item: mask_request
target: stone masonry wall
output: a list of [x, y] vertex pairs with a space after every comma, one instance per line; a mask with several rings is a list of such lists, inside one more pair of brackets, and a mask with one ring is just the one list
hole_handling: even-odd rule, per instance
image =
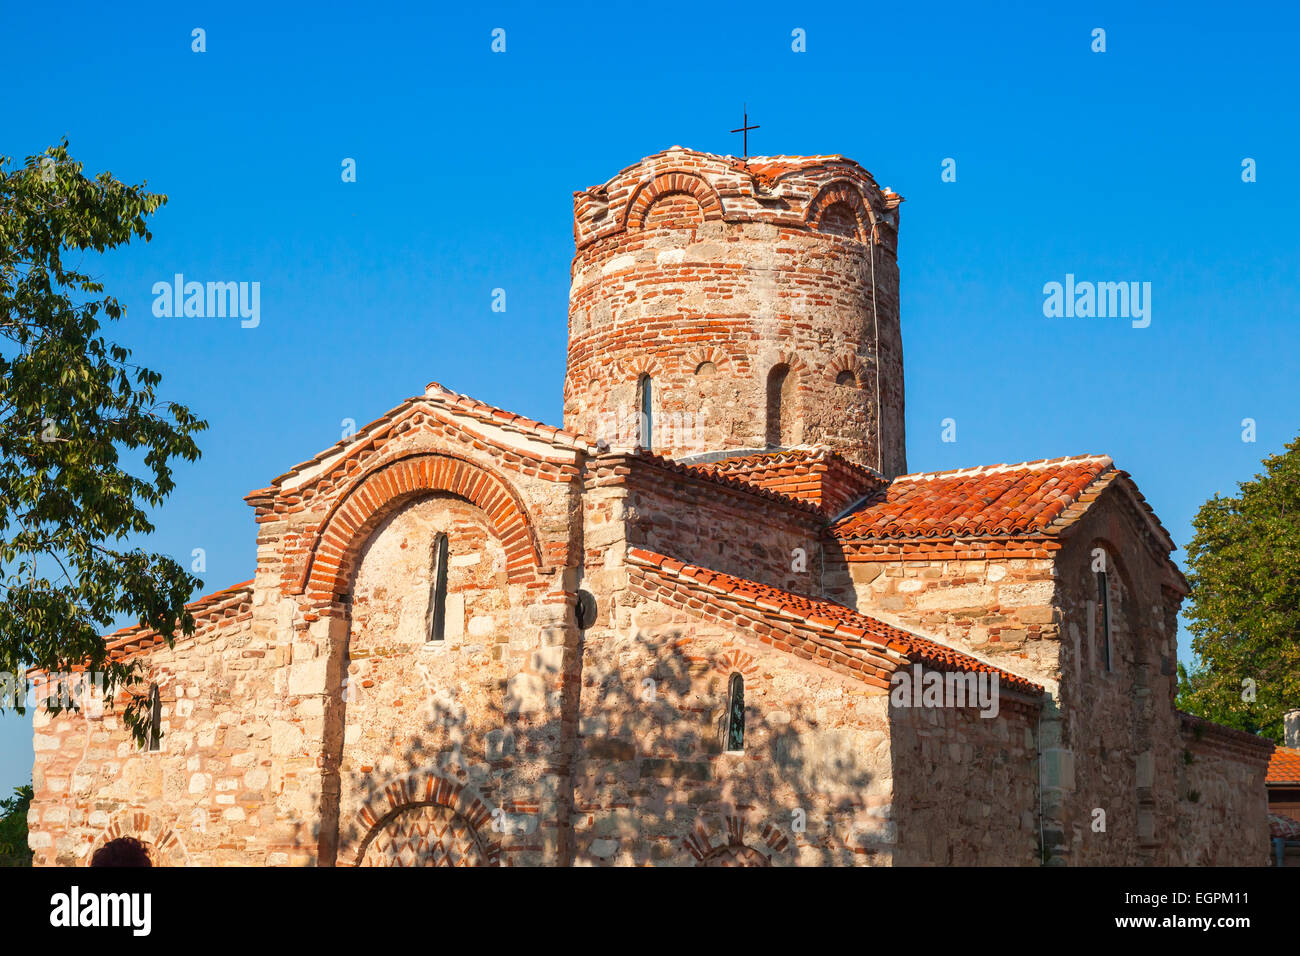
[[1266, 779], [1269, 747], [1234, 731], [1207, 726], [1205, 722], [1183, 715], [1180, 721], [1181, 751], [1178, 755], [1174, 777], [1174, 796], [1177, 802], [1174, 834], [1167, 860], [1170, 865], [1201, 866], [1267, 866], [1270, 854]]
[[[626, 591], [618, 595], [612, 620], [585, 633], [575, 790], [574, 845], [577, 865], [715, 865], [724, 860], [757, 865], [887, 865], [892, 858], [893, 832], [889, 817], [892, 787], [887, 702], [884, 692], [764, 647], [736, 631]], [[730, 676], [739, 672], [745, 680], [746, 733], [744, 753], [724, 753], [723, 734]]]
[[[417, 772], [426, 772], [471, 789], [489, 809], [500, 809], [505, 802], [535, 807], [534, 793], [518, 793], [501, 757], [514, 755], [506, 744], [504, 688], [508, 679], [504, 653], [514, 632], [527, 633], [526, 608], [513, 608], [505, 571], [505, 552], [481, 511], [455, 497], [437, 495], [415, 500], [390, 516], [364, 545], [354, 583], [346, 664], [348, 693], [342, 707], [343, 745], [341, 754], [340, 861], [357, 861], [374, 836], [356, 821], [370, 795]], [[433, 592], [433, 543], [437, 532], [449, 535], [445, 633], [442, 641], [428, 641], [430, 599]], [[480, 852], [486, 856], [497, 831], [489, 831]], [[528, 829], [537, 831], [537, 819], [531, 818]]]
[[[898, 306], [897, 195], [882, 193], [864, 169], [839, 157], [792, 158], [766, 166], [674, 148], [624, 170], [604, 185], [575, 194], [575, 237], [565, 398], [565, 427], [626, 447], [638, 444], [674, 458], [713, 450], [766, 447], [774, 433], [767, 420], [767, 376], [776, 365], [790, 368], [779, 445], [819, 442], [891, 475], [905, 470], [902, 357]], [[639, 437], [640, 380], [645, 375], [653, 380], [653, 441]], [[878, 424], [885, 437], [880, 459]], [[877, 390], [883, 410], [877, 423]]]
[[1004, 701], [996, 717], [983, 717], [975, 708], [890, 706], [889, 720], [894, 784], [892, 812], [897, 841], [894, 862], [898, 865], [1016, 866], [1036, 865], [1041, 861], [1038, 798], [1039, 779], [1034, 711]]
[[[266, 593], [264, 614], [291, 642], [290, 685], [301, 734], [293, 757], [303, 765], [302, 816], [318, 830], [300, 862], [351, 865], [381, 831], [384, 852], [401, 853], [395, 835], [420, 812], [436, 815], [502, 863], [554, 863], [564, 856], [568, 814], [566, 786], [573, 737], [561, 731], [570, 719], [563, 689], [574, 681], [577, 633], [572, 616], [579, 452], [503, 426], [501, 418], [431, 387], [432, 402], [414, 401], [330, 452], [283, 477], [277, 486], [250, 495], [259, 523], [257, 587]], [[418, 593], [434, 524], [445, 522], [466, 539], [451, 538], [451, 553], [464, 561], [479, 553], [479, 562], [453, 567], [451, 607], [465, 600], [464, 632], [440, 653], [411, 649], [411, 629], [427, 607]], [[375, 548], [397, 559], [415, 578], [400, 586], [365, 563]], [[388, 714], [369, 713], [366, 695], [387, 684]], [[493, 779], [520, 782], [481, 790], [485, 760]], [[381, 737], [391, 737], [398, 752], [382, 754]], [[453, 658], [467, 669], [453, 676]], [[447, 498], [460, 504], [429, 504]]]
[[1060, 660], [1059, 638], [1060, 622], [1052, 560], [1046, 557], [1009, 557], [1003, 548], [969, 560], [910, 558], [884, 560], [850, 557], [847, 562], [832, 550], [827, 556], [827, 597], [887, 622], [934, 637], [1051, 687], [1059, 680]]
[[147, 652], [146, 684], [156, 681], [160, 692], [163, 736], [159, 750], [152, 753], [137, 746], [119, 718], [126, 695], [120, 693], [116, 707], [51, 717], [39, 709], [35, 714], [34, 800], [28, 818], [36, 865], [87, 865], [94, 850], [116, 836], [134, 837], [145, 843], [157, 865], [286, 864], [309, 824], [286, 813], [296, 781], [285, 759], [294, 732], [287, 688], [287, 648], [275, 634], [253, 625], [251, 596], [247, 589], [222, 605], [219, 615], [200, 620], [196, 635], [178, 638], [173, 649], [160, 644]]
[[[1174, 830], [1176, 760], [1180, 752], [1175, 709], [1177, 595], [1169, 588], [1176, 580], [1161, 552], [1146, 538], [1145, 523], [1132, 503], [1115, 488], [1102, 494], [1071, 532], [1069, 545], [1057, 553], [1058, 606], [1062, 620], [1059, 740], [1046, 740], [1051, 758], [1045, 801], [1062, 826], [1053, 855], [1073, 865], [1151, 865], [1168, 861], [1178, 839]], [[1110, 621], [1110, 665], [1106, 663], [1106, 637], [1098, 590], [1097, 568], [1105, 567]]]
[[[736, 490], [713, 480], [636, 459], [623, 459], [628, 465], [625, 519], [628, 545], [643, 547], [692, 563], [802, 594], [816, 594], [821, 586], [819, 532], [824, 520], [810, 507], [772, 500], [766, 493], [743, 488]], [[593, 461], [593, 486], [619, 479], [620, 462]]]

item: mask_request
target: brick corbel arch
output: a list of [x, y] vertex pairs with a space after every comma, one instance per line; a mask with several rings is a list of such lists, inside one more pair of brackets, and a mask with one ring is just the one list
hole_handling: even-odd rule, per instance
[[657, 200], [673, 193], [690, 195], [697, 201], [705, 221], [723, 219], [723, 209], [720, 197], [710, 185], [697, 175], [684, 172], [666, 172], [658, 175], [640, 187], [628, 204], [623, 226], [628, 229], [642, 228], [647, 210]]
[[525, 579], [533, 569], [542, 567], [541, 554], [527, 510], [516, 492], [502, 477], [471, 461], [445, 452], [425, 452], [379, 463], [359, 476], [333, 506], [312, 535], [307, 561], [296, 583], [295, 594], [307, 593], [313, 599], [332, 601], [347, 590], [360, 549], [373, 530], [399, 507], [424, 494], [444, 492], [463, 499], [483, 510], [505, 551], [507, 576], [510, 581]]
[[858, 189], [847, 180], [836, 180], [823, 187], [808, 205], [805, 220], [814, 229], [819, 229], [822, 218], [828, 209], [838, 204], [844, 204], [852, 211], [857, 221], [857, 240], [865, 242], [870, 238], [873, 229], [874, 217]]

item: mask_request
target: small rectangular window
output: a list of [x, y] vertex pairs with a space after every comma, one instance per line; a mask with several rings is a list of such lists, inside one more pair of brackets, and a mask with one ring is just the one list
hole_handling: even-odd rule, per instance
[[428, 642], [443, 641], [445, 634], [449, 544], [446, 533], [438, 533], [434, 538], [432, 561], [433, 561], [431, 590], [428, 617], [429, 624], [427, 638]]
[[1098, 601], [1103, 657], [1106, 672], [1112, 672], [1112, 646], [1111, 619], [1108, 582], [1106, 571], [1097, 572]]
[[742, 674], [732, 674], [729, 683], [728, 706], [725, 749], [729, 752], [738, 753], [744, 751], [745, 722], [744, 684]]
[[161, 706], [159, 690], [156, 684], [151, 684], [150, 689], [148, 707], [148, 718], [147, 751], [156, 752], [160, 750], [161, 734]]

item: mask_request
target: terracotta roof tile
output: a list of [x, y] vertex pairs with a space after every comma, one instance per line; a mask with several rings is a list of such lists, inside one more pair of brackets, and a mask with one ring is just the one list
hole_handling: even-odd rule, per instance
[[1293, 784], [1300, 785], [1300, 748], [1293, 748], [1280, 746], [1275, 749], [1269, 765], [1266, 780], [1267, 784]]
[[708, 599], [714, 596], [721, 603], [736, 603], [769, 612], [805, 628], [844, 651], [873, 647], [891, 650], [913, 662], [920, 663], [936, 670], [997, 673], [1000, 681], [1010, 689], [1034, 696], [1044, 692], [1040, 685], [927, 638], [899, 629], [834, 602], [804, 597], [756, 582], [674, 560], [641, 548], [630, 548], [627, 557], [632, 564], [654, 569]]
[[816, 505], [827, 515], [836, 515], [846, 506], [861, 499], [869, 491], [881, 489], [887, 484], [885, 478], [872, 469], [861, 466], [826, 448], [810, 447], [739, 455], [709, 462], [689, 463], [689, 467], [707, 474], [739, 479], [766, 489]]
[[978, 536], [1010, 536], [1050, 534], [1061, 530], [1053, 525], [1102, 477], [1116, 471], [1109, 456], [1082, 456], [1049, 460], [900, 476], [830, 528], [833, 536], [840, 540], [865, 540]]
[[649, 463], [666, 470], [721, 486], [744, 492], [813, 517], [822, 514], [816, 505], [800, 498], [780, 492], [729, 474], [712, 471], [669, 458], [639, 448], [632, 452], [620, 454]]
[[[250, 579], [201, 597], [185, 605], [195, 618], [196, 626], [202, 625], [207, 615], [215, 617], [220, 613], [240, 604], [252, 594], [254, 581]], [[143, 650], [164, 642], [163, 638], [156, 630], [136, 624], [125, 626], [103, 637], [111, 658], [116, 659], [136, 650]], [[44, 671], [40, 668], [32, 668], [28, 674], [38, 674]], [[73, 665], [73, 671], [79, 670], [82, 665]]]

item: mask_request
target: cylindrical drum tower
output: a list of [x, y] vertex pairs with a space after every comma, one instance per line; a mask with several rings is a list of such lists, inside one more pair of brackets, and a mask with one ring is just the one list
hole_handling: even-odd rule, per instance
[[575, 194], [575, 250], [570, 298], [568, 360], [565, 385], [565, 427], [618, 446], [640, 446], [674, 458], [803, 445], [823, 445], [891, 477], [905, 471], [904, 397], [897, 268], [898, 194], [881, 190], [866, 170], [841, 156], [755, 157], [744, 160], [674, 147], [625, 169], [605, 184]]

